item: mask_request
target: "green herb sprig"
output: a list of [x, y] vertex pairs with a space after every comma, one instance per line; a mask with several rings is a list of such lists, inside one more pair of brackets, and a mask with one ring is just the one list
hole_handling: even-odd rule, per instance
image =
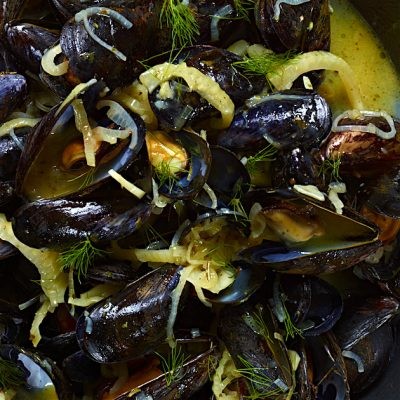
[[341, 158], [340, 156], [338, 157], [332, 158], [328, 158], [323, 161], [318, 172], [318, 175], [323, 177], [324, 181], [325, 180], [329, 177], [330, 181], [341, 181], [340, 172]]
[[179, 345], [177, 345], [171, 349], [167, 357], [165, 357], [159, 353], [156, 353], [161, 360], [161, 366], [164, 372], [167, 386], [170, 386], [172, 383], [177, 381], [182, 375], [182, 369], [184, 365], [190, 357], [184, 354], [184, 353]]
[[254, 55], [250, 57], [244, 57], [243, 60], [232, 63], [232, 66], [239, 69], [243, 71], [244, 74], [251, 76], [266, 76], [271, 75], [276, 73], [286, 64], [294, 60], [296, 55], [291, 51], [285, 52], [287, 53], [278, 54], [271, 52], [266, 52], [262, 54], [258, 55]]
[[160, 28], [166, 26], [170, 28], [172, 32], [172, 49], [182, 48], [193, 43], [195, 37], [200, 35], [200, 29], [194, 11], [187, 5], [179, 0], [164, 0], [160, 15]]
[[249, 173], [251, 174], [255, 173], [259, 164], [260, 163], [268, 161], [273, 161], [278, 151], [278, 149], [274, 146], [272, 144], [268, 144], [268, 145], [259, 151], [253, 156], [248, 157], [246, 164], [246, 168]]
[[89, 238], [85, 238], [87, 239], [83, 241], [74, 245], [60, 254], [59, 261], [64, 271], [67, 270], [72, 269], [76, 271], [79, 282], [81, 282], [81, 277], [87, 275], [88, 269], [93, 263], [94, 259], [97, 257], [104, 257], [107, 253], [106, 251], [96, 248], [92, 243]]
[[239, 359], [243, 366], [242, 368], [237, 369], [237, 372], [245, 378], [249, 384], [249, 395], [245, 397], [252, 400], [270, 398], [286, 392], [283, 389], [275, 385], [274, 380], [269, 377], [266, 373], [267, 372], [267, 368], [258, 367], [254, 365], [248, 360], [243, 357], [239, 356]]
[[24, 381], [24, 374], [22, 370], [18, 366], [16, 363], [0, 358], [0, 389], [6, 389], [15, 388], [21, 385]]
[[234, 6], [235, 9], [238, 16], [238, 18], [249, 20], [249, 14], [253, 9], [254, 11], [255, 4], [255, 0], [233, 0]]

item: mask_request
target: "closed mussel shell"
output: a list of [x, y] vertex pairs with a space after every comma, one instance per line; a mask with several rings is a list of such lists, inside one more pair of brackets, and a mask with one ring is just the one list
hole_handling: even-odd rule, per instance
[[0, 122], [4, 122], [7, 117], [24, 101], [27, 95], [27, 83], [25, 77], [19, 74], [13, 73], [0, 73]]
[[[250, 301], [238, 306], [225, 308], [221, 314], [218, 329], [219, 336], [231, 355], [239, 371], [250, 371], [254, 369], [264, 384], [247, 381], [249, 393], [256, 390], [268, 397], [267, 393], [284, 394], [288, 392], [293, 385], [291, 367], [283, 341], [278, 340], [275, 335], [278, 330], [271, 310], [267, 305]], [[249, 376], [244, 373], [244, 377]]]
[[297, 91], [293, 90], [275, 93], [249, 103], [247, 108], [238, 109], [229, 128], [218, 137], [218, 144], [234, 151], [252, 151], [263, 148], [269, 143], [280, 149], [289, 149], [301, 146], [306, 149], [316, 146], [329, 134], [331, 126], [331, 112], [326, 100], [314, 92], [306, 91]]
[[[220, 357], [220, 352], [217, 346], [217, 340], [213, 337], [199, 333], [192, 337], [185, 335], [181, 332], [177, 332], [176, 346], [173, 350], [166, 345], [157, 346], [156, 357], [151, 359], [146, 363], [145, 359], [141, 368], [133, 373], [126, 385], [119, 389], [102, 397], [109, 399], [111, 395], [113, 400], [143, 399], [184, 400], [196, 398], [198, 392], [207, 382], [209, 378], [214, 372]], [[172, 365], [166, 364], [166, 360], [173, 358], [176, 362], [175, 369], [171, 370]], [[161, 365], [157, 364], [161, 359]]]
[[124, 361], [138, 357], [150, 352], [167, 338], [167, 324], [171, 310], [172, 300], [171, 294], [178, 284], [180, 279], [179, 268], [167, 266], [151, 272], [130, 284], [123, 290], [88, 309], [82, 314], [77, 323], [77, 338], [82, 349], [89, 357], [98, 362], [105, 363]]
[[134, 232], [149, 216], [152, 208], [150, 204], [145, 202], [135, 203], [134, 196], [121, 196], [121, 198], [93, 200], [41, 200], [26, 204], [17, 210], [13, 218], [13, 231], [19, 240], [31, 247], [39, 248], [44, 247], [63, 248], [78, 242], [84, 241], [88, 238], [94, 242], [106, 242], [127, 236]]

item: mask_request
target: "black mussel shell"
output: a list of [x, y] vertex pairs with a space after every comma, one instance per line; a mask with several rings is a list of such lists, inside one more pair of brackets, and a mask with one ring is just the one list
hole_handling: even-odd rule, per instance
[[393, 349], [395, 345], [395, 338], [391, 324], [385, 324], [366, 336], [350, 348], [348, 352], [343, 352], [351, 393], [355, 394], [363, 392], [369, 388], [385, 371], [389, 362], [392, 357]]
[[179, 332], [176, 341], [176, 349], [172, 350], [170, 348], [166, 349], [165, 345], [157, 348], [157, 354], [159, 358], [161, 354], [164, 358], [171, 356], [171, 352], [179, 352], [184, 358], [183, 364], [180, 368], [179, 375], [169, 383], [168, 375], [171, 371], [162, 371], [149, 361], [149, 366], [143, 365], [141, 369], [133, 375], [139, 380], [144, 371], [148, 376], [143, 383], [137, 385], [139, 390], [133, 392], [134, 387], [128, 389], [124, 388], [123, 393], [114, 394], [116, 400], [125, 400], [134, 399], [139, 400], [144, 398], [162, 399], [169, 400], [178, 399], [187, 400], [197, 398], [197, 393], [209, 380], [209, 376], [214, 373], [216, 367], [220, 357], [220, 355], [215, 338], [210, 336], [200, 334], [198, 335], [185, 337]]
[[340, 346], [343, 350], [347, 350], [351, 348], [362, 339], [380, 327], [399, 313], [399, 301], [392, 297], [386, 296], [372, 297], [354, 299], [350, 299], [345, 303], [344, 310], [342, 317], [334, 327], [334, 331]]
[[204, 291], [206, 299], [212, 303], [219, 304], [239, 304], [246, 301], [262, 286], [267, 275], [267, 271], [264, 269], [252, 266], [243, 262], [234, 262], [233, 265], [237, 270], [235, 279], [232, 285], [217, 294], [206, 291]]
[[[348, 176], [371, 178], [379, 178], [382, 174], [393, 173], [397, 168], [400, 157], [399, 147], [397, 138], [388, 139], [384, 139], [373, 133], [363, 132], [368, 125], [372, 124], [381, 130], [387, 132], [391, 129], [386, 120], [382, 118], [364, 116], [359, 119], [352, 119], [344, 118], [338, 122], [339, 129], [344, 129], [348, 125], [352, 129], [336, 132], [332, 132], [327, 138], [320, 150], [321, 159], [335, 159], [340, 157], [340, 172], [343, 177]], [[394, 117], [394, 127], [396, 132], [400, 132], [400, 121]], [[360, 126], [359, 131], [357, 126]]]
[[105, 242], [118, 239], [129, 235], [136, 230], [150, 215], [152, 206], [145, 202], [134, 203], [136, 199], [132, 196], [122, 196], [111, 199], [90, 200], [45, 200], [28, 203], [17, 210], [13, 217], [13, 230], [18, 239], [29, 246], [37, 248], [46, 247], [53, 247], [64, 248], [75, 243], [89, 239], [95, 242]]
[[260, 76], [246, 77], [237, 70], [232, 64], [243, 59], [230, 51], [210, 46], [199, 46], [189, 49], [189, 54], [185, 59], [186, 64], [197, 69], [217, 82], [220, 86], [229, 96], [236, 105], [242, 104], [245, 100], [258, 93], [262, 90], [265, 84], [265, 78]]
[[[107, 49], [92, 39], [85, 27], [83, 21], [76, 22], [76, 15], [63, 26], [60, 37], [60, 43], [62, 51], [69, 61], [69, 69], [80, 81], [84, 82], [94, 77], [103, 79], [111, 89], [130, 83], [135, 80], [144, 69], [143, 65], [139, 61], [144, 60], [150, 55], [161, 53], [165, 50], [170, 48], [170, 39], [166, 33], [169, 29], [159, 29], [159, 4], [155, 6], [154, 1], [133, 8], [121, 7], [110, 7], [102, 11], [105, 16], [100, 12], [87, 16], [88, 24], [104, 42], [113, 47], [113, 52]], [[116, 20], [122, 16], [132, 24], [129, 28]], [[113, 18], [111, 12], [115, 12], [120, 15]], [[158, 32], [157, 37], [154, 37], [154, 32]], [[123, 53], [117, 56], [117, 51]], [[148, 46], [151, 42], [154, 46]], [[125, 55], [126, 60], [122, 59]]]
[[273, 187], [280, 188], [287, 188], [295, 184], [304, 185], [315, 185], [319, 183], [318, 177], [319, 173], [317, 166], [310, 152], [305, 150], [301, 147], [297, 147], [289, 151], [279, 152], [273, 164], [274, 173], [272, 174], [273, 182]]
[[400, 170], [390, 173], [381, 175], [372, 187], [371, 192], [366, 202], [368, 206], [378, 213], [396, 219], [400, 219]]
[[318, 50], [329, 50], [330, 44], [330, 21], [329, 0], [312, 0], [303, 2], [295, 5], [283, 2], [270, 0], [256, 0], [255, 11], [256, 23], [262, 38], [265, 42], [266, 46], [274, 51], [282, 53], [289, 50], [300, 52], [304, 52]]
[[143, 355], [153, 350], [155, 346], [163, 342], [167, 337], [167, 323], [170, 315], [172, 302], [171, 294], [178, 284], [180, 279], [179, 268], [168, 266], [152, 271], [129, 285], [124, 289], [111, 297], [87, 309], [79, 319], [77, 325], [77, 338], [82, 349], [89, 357], [98, 362], [105, 363], [124, 361]]
[[231, 202], [234, 198], [240, 199], [250, 188], [250, 177], [247, 170], [243, 164], [234, 153], [220, 146], [211, 146], [211, 166], [209, 175], [206, 183], [212, 188], [217, 195], [218, 200], [223, 202], [226, 207], [229, 207]]
[[350, 400], [350, 392], [346, 372], [344, 360], [339, 347], [333, 334], [330, 332], [319, 336], [309, 337], [306, 340], [306, 345], [311, 356], [311, 360], [314, 376], [313, 384], [315, 385], [317, 392], [316, 400]]
[[[268, 305], [263, 304], [253, 301], [249, 301], [238, 306], [226, 307], [221, 313], [217, 332], [231, 355], [237, 368], [249, 368], [249, 365], [259, 370], [259, 374], [271, 383], [268, 389], [272, 391], [275, 390], [279, 393], [286, 393], [293, 386], [291, 367], [285, 346], [283, 342], [274, 337], [274, 332], [277, 332], [276, 322], [272, 313]], [[257, 387], [257, 383], [255, 389], [265, 389], [265, 387]], [[247, 383], [251, 386], [251, 382]]]
[[248, 107], [237, 111], [229, 128], [218, 137], [218, 144], [234, 151], [251, 152], [264, 147], [269, 143], [280, 149], [290, 149], [301, 146], [306, 150], [316, 146], [329, 134], [331, 127], [331, 112], [328, 104], [322, 97], [315, 93], [307, 91], [284, 91], [265, 96]]
[[293, 322], [299, 327], [304, 327], [303, 336], [318, 335], [324, 333], [330, 330], [339, 319], [342, 313], [343, 307], [343, 301], [338, 291], [332, 286], [325, 281], [316, 277], [306, 277], [284, 275], [280, 277], [281, 295], [286, 299], [285, 304]]
[[7, 41], [14, 54], [18, 58], [19, 62], [23, 64], [25, 68], [34, 73], [38, 74], [40, 71], [40, 67], [41, 59], [46, 49], [52, 46], [59, 39], [59, 30], [53, 27], [47, 27], [38, 25], [35, 21], [25, 20], [17, 20], [8, 24], [6, 28], [6, 35]]
[[21, 75], [14, 73], [0, 73], [0, 122], [4, 122], [4, 121], [19, 105], [25, 101], [27, 94], [27, 83], [25, 77]]

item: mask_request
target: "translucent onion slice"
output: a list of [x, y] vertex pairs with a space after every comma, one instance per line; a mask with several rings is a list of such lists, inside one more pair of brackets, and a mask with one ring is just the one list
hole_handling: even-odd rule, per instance
[[188, 67], [185, 62], [177, 64], [164, 63], [153, 67], [141, 74], [139, 78], [140, 82], [148, 89], [149, 93], [155, 90], [160, 84], [173, 78], [181, 78], [185, 80], [190, 90], [195, 91], [205, 99], [221, 113], [221, 120], [212, 120], [211, 123], [214, 128], [223, 129], [227, 128], [231, 124], [234, 113], [234, 104], [227, 94], [219, 85], [219, 84], [210, 77], [204, 74], [194, 67]]
[[44, 71], [50, 75], [55, 76], [62, 76], [68, 72], [69, 61], [65, 61], [59, 64], [55, 64], [54, 59], [60, 54], [62, 54], [61, 46], [59, 44], [48, 50], [42, 57], [41, 62], [41, 66]]
[[[348, 110], [341, 114], [333, 120], [332, 131], [335, 132], [344, 132], [349, 131], [370, 133], [374, 134], [383, 139], [393, 139], [396, 135], [396, 129], [393, 118], [385, 111], [352, 110]], [[390, 131], [384, 131], [382, 130], [372, 123], [369, 123], [365, 125], [339, 125], [340, 121], [345, 118], [358, 119], [362, 117], [372, 117], [384, 118], [390, 127]]]
[[312, 71], [321, 69], [337, 71], [345, 87], [350, 103], [354, 109], [362, 110], [364, 108], [359, 87], [353, 71], [349, 64], [339, 57], [329, 52], [319, 51], [313, 51], [298, 55], [292, 62], [286, 64], [267, 76], [269, 80], [277, 90], [283, 90], [290, 89], [297, 78], [302, 75]]
[[118, 125], [126, 130], [130, 131], [131, 135], [131, 141], [129, 145], [130, 150], [136, 148], [138, 137], [138, 127], [135, 121], [130, 115], [121, 105], [114, 101], [110, 100], [102, 100], [96, 103], [96, 109], [100, 109], [103, 107], [109, 107], [106, 113], [107, 117], [112, 121]]
[[118, 58], [123, 61], [127, 59], [125, 55], [113, 46], [110, 45], [97, 36], [97, 35], [92, 29], [88, 20], [88, 18], [94, 15], [101, 15], [106, 16], [121, 24], [124, 28], [129, 29], [134, 25], [121, 14], [114, 10], [108, 8], [102, 7], [89, 7], [89, 8], [82, 10], [75, 15], [75, 21], [78, 23], [82, 21], [84, 25], [85, 29], [91, 38], [101, 46], [105, 48], [109, 51], [113, 53]]

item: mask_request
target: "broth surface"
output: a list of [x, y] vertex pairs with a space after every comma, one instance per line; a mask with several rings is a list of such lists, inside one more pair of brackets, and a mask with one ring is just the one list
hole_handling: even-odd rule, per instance
[[[400, 79], [390, 58], [370, 26], [354, 7], [346, 0], [331, 0], [333, 11], [331, 18], [331, 52], [347, 61], [352, 68], [358, 80], [365, 108], [371, 110], [383, 110], [394, 116], [400, 117]], [[347, 97], [340, 79], [335, 72], [326, 71], [325, 80], [318, 91], [327, 99], [335, 115], [336, 114], [350, 108]]]

